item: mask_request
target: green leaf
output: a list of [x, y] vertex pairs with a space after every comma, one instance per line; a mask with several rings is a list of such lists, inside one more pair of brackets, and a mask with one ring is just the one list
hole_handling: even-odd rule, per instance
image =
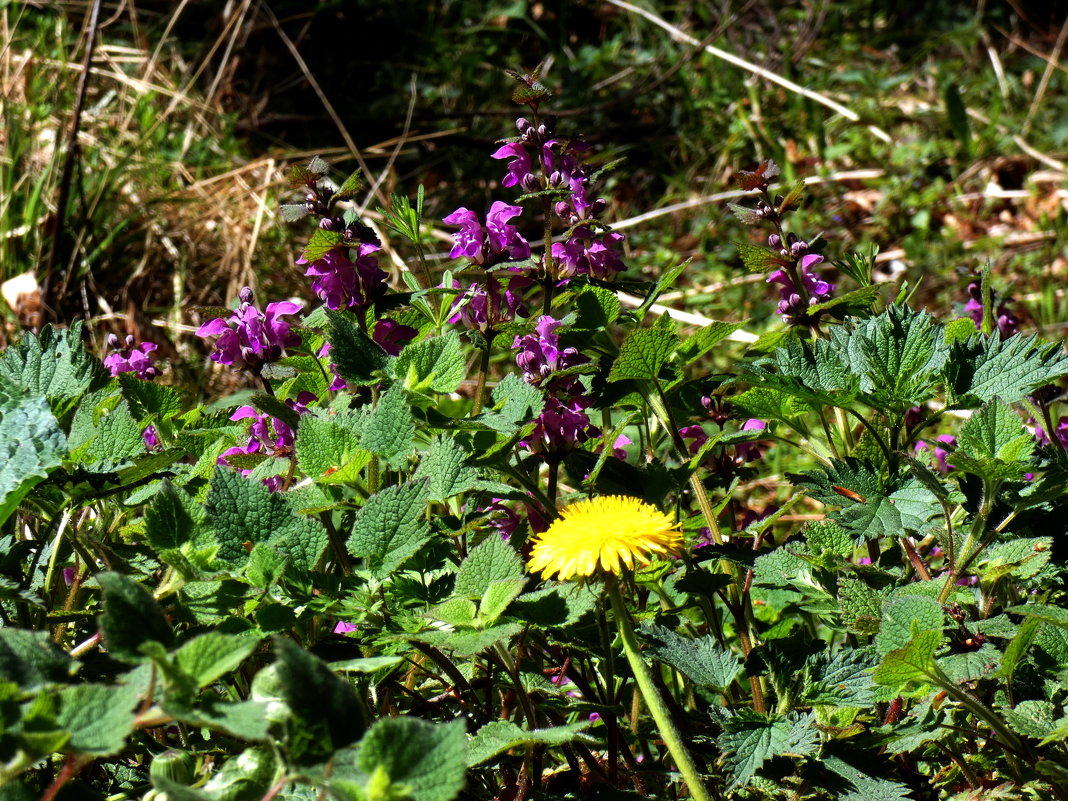
[[1004, 717], [1006, 722], [1014, 731], [1026, 737], [1041, 739], [1047, 737], [1056, 727], [1056, 713], [1054, 705], [1050, 701], [1038, 700], [1025, 700], [1020, 702], [1013, 708], [1004, 710]]
[[475, 488], [478, 482], [478, 471], [467, 464], [468, 454], [453, 437], [438, 437], [433, 440], [427, 453], [421, 457], [413, 479], [427, 478], [429, 482], [429, 499], [443, 501]]
[[450, 723], [434, 723], [410, 717], [382, 718], [372, 726], [360, 742], [356, 758], [357, 768], [369, 777], [381, 771], [388, 779], [388, 787], [379, 798], [403, 797], [412, 801], [452, 801], [463, 787], [467, 764], [467, 741], [463, 720], [457, 720]]
[[56, 467], [60, 465], [67, 450], [66, 439], [46, 400], [42, 398], [27, 398], [0, 404], [0, 526], [8, 519], [28, 493]]
[[351, 685], [336, 675], [320, 660], [286, 637], [276, 636], [273, 642], [278, 659], [277, 671], [283, 697], [297, 723], [289, 731], [289, 757], [297, 766], [321, 763], [335, 751], [357, 740], [366, 728], [363, 710]]
[[833, 656], [825, 651], [810, 657], [807, 666], [810, 672], [810, 678], [805, 690], [805, 701], [809, 704], [826, 704], [867, 708], [874, 702], [872, 670], [877, 662], [869, 649], [839, 650]]
[[567, 725], [529, 731], [510, 721], [493, 721], [481, 727], [469, 743], [467, 753], [467, 763], [470, 768], [481, 764], [500, 754], [523, 745], [534, 744], [552, 747], [579, 740], [591, 739], [582, 732], [591, 725], [587, 720]]
[[922, 631], [936, 631], [941, 638], [944, 621], [944, 612], [941, 605], [933, 598], [920, 595], [900, 595], [886, 599], [883, 606], [880, 630], [875, 642], [878, 655], [883, 656], [907, 644], [914, 636], [913, 631], [916, 626]]
[[845, 354], [826, 340], [821, 339], [813, 343], [795, 338], [789, 338], [781, 341], [772, 354], [753, 363], [739, 365], [739, 371], [745, 379], [754, 385], [773, 389], [804, 401], [813, 407], [828, 406], [848, 406], [860, 390], [860, 376], [844, 362]]
[[733, 243], [745, 268], [751, 273], [767, 273], [786, 265], [786, 261], [781, 254], [766, 247], [744, 242], [735, 241]]
[[176, 665], [190, 677], [198, 688], [203, 688], [230, 672], [237, 669], [243, 661], [259, 647], [260, 640], [254, 636], [225, 634], [220, 632], [209, 632], [197, 636], [177, 650], [174, 656]]
[[153, 497], [145, 512], [145, 539], [156, 552], [179, 548], [196, 537], [197, 530], [204, 518], [203, 507], [199, 504], [183, 489], [177, 489], [168, 479], [163, 479], [160, 488]]
[[407, 463], [408, 457], [414, 451], [415, 426], [404, 387], [398, 383], [393, 385], [388, 391], [379, 398], [378, 402], [361, 422], [358, 432], [361, 446], [370, 452], [382, 456], [390, 467], [398, 469]]
[[422, 548], [430, 540], [430, 529], [424, 515], [429, 490], [427, 481], [421, 480], [387, 488], [373, 495], [357, 514], [354, 530], [348, 544], [352, 556], [366, 558], [370, 570], [376, 578], [384, 578]]
[[731, 398], [731, 405], [740, 415], [767, 420], [780, 420], [787, 423], [812, 409], [811, 405], [790, 394], [774, 388], [757, 386], [749, 389]]
[[829, 552], [844, 557], [848, 557], [852, 555], [855, 548], [855, 541], [844, 529], [831, 521], [824, 520], [810, 523], [804, 529], [805, 539], [814, 554]]
[[293, 430], [297, 430], [300, 424], [300, 419], [297, 412], [273, 395], [266, 393], [254, 393], [250, 399], [250, 404], [260, 412], [282, 421]]
[[511, 604], [522, 592], [527, 582], [526, 578], [493, 581], [487, 588], [480, 601], [479, 608], [479, 617], [482, 625], [486, 626], [494, 624]]
[[966, 107], [963, 101], [959, 90], [954, 83], [948, 82], [944, 89], [944, 98], [949, 126], [960, 145], [961, 152], [966, 159], [970, 159], [973, 146], [971, 130]]
[[742, 327], [743, 323], [734, 323], [718, 321], [713, 321], [685, 339], [678, 348], [678, 356], [684, 365], [690, 364], [705, 354], [735, 331]]
[[793, 712], [787, 716], [772, 715], [766, 716], [745, 710], [723, 722], [724, 730], [716, 739], [717, 744], [725, 754], [727, 765], [733, 775], [732, 787], [745, 787], [756, 772], [768, 759], [779, 756], [807, 756], [815, 753], [819, 746], [819, 734], [813, 723], [812, 714], [802, 715]]
[[72, 422], [68, 442], [72, 457], [100, 472], [111, 469], [144, 452], [145, 447], [140, 426], [131, 414], [128, 404], [123, 399], [115, 404], [115, 396], [101, 392], [89, 396], [81, 403]]
[[289, 523], [290, 513], [282, 496], [270, 492], [261, 482], [241, 475], [233, 470], [219, 465], [212, 477], [206, 500], [207, 519], [217, 535], [219, 560], [241, 567], [247, 560], [251, 546], [268, 540], [276, 529]]
[[525, 578], [521, 559], [514, 548], [497, 536], [491, 535], [482, 543], [470, 551], [466, 559], [461, 563], [455, 578], [454, 594], [459, 597], [474, 599], [482, 598], [484, 594], [494, 582], [515, 580]]
[[523, 626], [517, 623], [505, 623], [480, 630], [448, 631], [434, 631], [424, 632], [411, 638], [452, 652], [459, 657], [474, 657], [499, 642], [507, 642], [521, 631]]
[[1029, 466], [1034, 447], [1034, 438], [1024, 427], [1015, 412], [1008, 406], [995, 399], [985, 405], [965, 422], [958, 435], [957, 450], [948, 456], [947, 461], [962, 470], [991, 480], [1022, 479]]
[[912, 631], [913, 635], [906, 644], [887, 653], [880, 664], [873, 673], [873, 679], [879, 684], [901, 687], [911, 682], [929, 682], [936, 674], [937, 669], [934, 659], [934, 654], [942, 642], [943, 636], [941, 628], [933, 630], [923, 630], [914, 622]]
[[514, 433], [525, 423], [539, 415], [544, 407], [544, 397], [538, 389], [523, 381], [519, 376], [510, 373], [498, 383], [491, 393], [493, 411], [484, 413], [478, 419], [484, 422], [492, 428], [506, 435]]
[[905, 801], [911, 797], [911, 791], [906, 785], [888, 780], [872, 777], [836, 756], [825, 755], [821, 759], [823, 766], [845, 779], [852, 788], [852, 792], [836, 795], [837, 801]]
[[849, 577], [841, 577], [838, 584], [838, 602], [842, 621], [851, 632], [868, 635], [874, 634], [879, 630], [884, 596], [863, 582]]
[[371, 453], [359, 447], [356, 435], [352, 429], [329, 417], [305, 415], [297, 432], [295, 447], [299, 468], [306, 475], [321, 484], [350, 483], [359, 478], [360, 471], [370, 462]]
[[733, 203], [728, 203], [727, 206], [739, 221], [746, 225], [756, 225], [760, 224], [764, 221], [764, 217], [762, 216], [753, 209]]
[[33, 631], [4, 627], [0, 631], [0, 681], [16, 683], [22, 690], [36, 690], [48, 685], [62, 683], [68, 680], [75, 666], [75, 662], [51, 640], [47, 631]]
[[347, 381], [361, 386], [379, 383], [382, 375], [389, 365], [390, 358], [385, 351], [358, 328], [351, 314], [344, 314], [326, 309], [329, 325], [328, 339], [331, 345], [330, 358], [340, 376]]
[[317, 227], [305, 246], [301, 256], [306, 262], [311, 263], [318, 261], [337, 248], [341, 247], [344, 238], [341, 232]]
[[1022, 400], [1036, 388], [1068, 374], [1068, 354], [1059, 343], [1050, 343], [1039, 340], [1036, 334], [1029, 337], [1018, 335], [1003, 339], [996, 333], [990, 337], [977, 333], [965, 342], [954, 343], [946, 374], [946, 382], [952, 390], [950, 399], [954, 405], [975, 406], [992, 401], [996, 397], [1009, 404]]
[[423, 393], [429, 392], [450, 393], [456, 391], [466, 374], [466, 358], [457, 332], [450, 331], [443, 335], [411, 343], [405, 347], [394, 363], [394, 373], [409, 391]]
[[167, 698], [162, 707], [165, 712], [186, 725], [219, 731], [242, 740], [255, 742], [268, 740], [268, 703], [257, 701], [242, 701], [229, 703], [205, 693], [197, 702], [195, 707], [186, 706]]
[[608, 376], [608, 381], [612, 382], [628, 379], [649, 379], [657, 375], [662, 365], [671, 357], [679, 343], [679, 338], [674, 332], [657, 327], [636, 329], [628, 334], [621, 344], [619, 353]]
[[101, 363], [88, 354], [82, 342], [83, 323], [78, 320], [67, 329], [55, 329], [50, 325], [45, 326], [40, 335], [26, 334], [19, 343], [6, 349], [0, 357], [0, 384], [7, 383], [28, 397], [44, 397], [49, 400], [55, 413], [61, 415], [72, 407], [74, 402], [94, 386], [102, 386], [108, 379]]
[[1004, 611], [1036, 618], [1040, 621], [1064, 628], [1068, 628], [1068, 609], [1063, 607], [1032, 603], [1009, 608]]
[[99, 756], [107, 756], [123, 751], [126, 737], [132, 732], [135, 718], [134, 707], [141, 695], [140, 688], [132, 684], [121, 686], [109, 686], [98, 684], [87, 684], [68, 687], [58, 693], [58, 723], [72, 734], [67, 747], [75, 752]]
[[141, 648], [147, 643], [158, 643], [168, 647], [173, 638], [173, 632], [157, 603], [147, 591], [132, 578], [118, 573], [110, 572], [96, 575], [103, 592], [103, 611], [99, 620], [100, 631], [107, 651], [115, 658], [127, 662], [141, 662], [147, 660]]
[[695, 638], [684, 637], [665, 627], [646, 623], [639, 631], [640, 638], [650, 646], [649, 652], [656, 658], [672, 666], [698, 685], [722, 691], [731, 685], [741, 668], [741, 663], [736, 655], [718, 645], [711, 635]]
[[614, 292], [602, 287], [588, 286], [576, 296], [574, 300], [577, 318], [573, 328], [584, 330], [595, 330], [605, 329], [617, 319], [621, 310], [621, 304]]
[[985, 586], [1009, 575], [1022, 580], [1034, 577], [1050, 560], [1053, 541], [1051, 537], [1032, 538], [1016, 539], [999, 544], [984, 551], [978, 562], [981, 580]]
[[329, 199], [328, 204], [331, 206], [338, 201], [350, 199], [361, 189], [363, 182], [361, 172], [358, 168], [357, 170], [350, 174], [339, 188]]
[[860, 388], [874, 407], [902, 412], [913, 406], [923, 404], [933, 396], [943, 367], [949, 356], [942, 327], [931, 315], [901, 306], [890, 306], [881, 314], [854, 325], [835, 326], [831, 330], [831, 345], [850, 371], [860, 376]]
[[634, 312], [636, 319], [641, 320], [649, 309], [663, 293], [673, 285], [689, 265], [691, 260], [689, 259], [666, 270], [662, 273], [654, 286], [638, 308]]

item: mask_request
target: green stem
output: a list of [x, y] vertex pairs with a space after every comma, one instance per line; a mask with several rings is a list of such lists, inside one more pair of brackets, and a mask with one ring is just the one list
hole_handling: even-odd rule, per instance
[[492, 342], [494, 334], [491, 328], [485, 332], [485, 346], [482, 350], [480, 361], [478, 380], [474, 401], [471, 413], [471, 417], [475, 417], [480, 414], [484, 404], [484, 398], [491, 357]]
[[665, 744], [695, 801], [712, 801], [707, 788], [698, 771], [694, 761], [669, 713], [668, 709], [656, 686], [650, 669], [642, 659], [637, 641], [615, 577], [610, 575], [606, 583], [608, 594], [626, 655], [638, 687]]

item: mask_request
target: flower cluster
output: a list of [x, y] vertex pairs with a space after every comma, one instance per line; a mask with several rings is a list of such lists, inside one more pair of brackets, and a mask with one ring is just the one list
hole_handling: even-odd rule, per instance
[[330, 310], [365, 306], [380, 297], [387, 289], [387, 274], [378, 267], [377, 259], [370, 254], [380, 250], [379, 244], [367, 242], [358, 245], [355, 260], [349, 259], [348, 248], [333, 248], [319, 259], [309, 262], [303, 256], [297, 259], [297, 264], [308, 265], [304, 275], [313, 278], [311, 289]]
[[291, 324], [279, 318], [299, 313], [303, 308], [298, 304], [287, 301], [270, 303], [262, 313], [253, 303], [253, 292], [246, 286], [240, 293], [241, 304], [229, 318], [216, 318], [200, 326], [195, 334], [201, 338], [215, 337], [214, 350], [210, 357], [214, 361], [239, 369], [246, 369], [258, 375], [266, 363], [277, 361], [283, 357], [286, 349], [300, 344], [300, 337], [291, 330]]
[[576, 446], [600, 435], [600, 430], [592, 424], [585, 410], [592, 404], [583, 394], [584, 388], [576, 375], [557, 375], [558, 371], [586, 363], [588, 359], [573, 348], [561, 348], [556, 330], [561, 323], [548, 315], [543, 315], [536, 323], [534, 333], [514, 338], [513, 347], [516, 351], [516, 362], [523, 371], [524, 380], [543, 389], [547, 395], [544, 409], [535, 421], [535, 428], [531, 435], [521, 443], [531, 451], [556, 459]]
[[[228, 418], [233, 421], [252, 419], [246, 445], [232, 447], [224, 451], [218, 458], [217, 464], [237, 467], [243, 475], [248, 475], [253, 471], [231, 463], [234, 457], [250, 455], [272, 458], [291, 458], [295, 441], [295, 433], [291, 427], [281, 420], [261, 412], [250, 406], [241, 406]], [[308, 405], [316, 400], [316, 396], [309, 392], [301, 392], [296, 399], [287, 400], [286, 404], [300, 415], [309, 412]], [[283, 489], [283, 476], [272, 476], [263, 479], [263, 483], [273, 492]]]
[[110, 333], [107, 339], [108, 345], [113, 351], [103, 359], [103, 363], [113, 377], [121, 373], [133, 372], [138, 379], [150, 380], [160, 376], [160, 370], [155, 366], [154, 357], [150, 354], [157, 349], [157, 345], [151, 342], [145, 341], [137, 345], [133, 336], [128, 335], [123, 344], [115, 333]]
[[[526, 318], [530, 315], [522, 294], [534, 282], [524, 275], [496, 272], [487, 274], [484, 283], [474, 283], [456, 299], [452, 309], [454, 313], [448, 320], [453, 323], [462, 323], [468, 327], [485, 333], [518, 317]], [[454, 287], [461, 288], [459, 282], [454, 282]]]
[[523, 213], [522, 207], [509, 205], [501, 201], [494, 201], [486, 217], [486, 223], [484, 227], [475, 212], [462, 207], [442, 219], [446, 224], [459, 226], [460, 230], [454, 234], [454, 245], [449, 258], [466, 258], [474, 265], [485, 267], [509, 260], [515, 261], [529, 258], [531, 254], [530, 246], [520, 233], [517, 227], [507, 222]]
[[[991, 290], [991, 302], [994, 307], [994, 323], [1002, 338], [1014, 335], [1020, 330], [1020, 321], [1012, 311], [1011, 305], [1015, 300], [1011, 297], [1000, 299], [995, 291]], [[971, 282], [968, 287], [969, 299], [965, 305], [965, 310], [971, 317], [977, 326], [981, 326], [984, 318], [984, 307], [982, 297], [982, 288], [980, 282]]]
[[[796, 284], [789, 271], [785, 268], [774, 271], [766, 279], [768, 283], [780, 284], [780, 301], [778, 305], [777, 312], [789, 321], [802, 317], [806, 314], [808, 307], [829, 300], [834, 290], [834, 285], [822, 280], [813, 272], [813, 268], [824, 260], [820, 254], [809, 253], [800, 257], [797, 267], [797, 274], [800, 280], [801, 288]], [[779, 239], [778, 235], [773, 234], [769, 239]]]
[[944, 434], [936, 437], [933, 443], [922, 440], [918, 441], [914, 447], [914, 453], [918, 455], [922, 452], [930, 450], [934, 458], [937, 471], [944, 475], [954, 469], [947, 462], [948, 455], [956, 446], [956, 436]]

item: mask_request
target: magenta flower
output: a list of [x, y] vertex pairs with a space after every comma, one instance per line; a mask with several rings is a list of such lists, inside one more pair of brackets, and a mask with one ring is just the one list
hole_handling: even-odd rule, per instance
[[501, 182], [502, 186], [507, 187], [521, 185], [533, 178], [531, 170], [532, 165], [530, 157], [523, 146], [517, 142], [506, 144], [493, 153], [491, 157], [495, 159], [512, 159], [507, 166], [507, 173]]
[[[1068, 416], [1061, 416], [1054, 431], [1054, 435], [1064, 450], [1068, 451]], [[1035, 439], [1041, 445], [1045, 445], [1050, 444], [1051, 440], [1044, 428], [1040, 426], [1036, 426], [1035, 431]]]
[[[252, 419], [249, 431], [249, 438], [245, 445], [232, 447], [224, 451], [217, 459], [217, 464], [231, 467], [230, 456], [260, 454], [270, 458], [288, 458], [292, 456], [296, 433], [283, 421], [258, 411], [250, 406], [241, 406], [228, 418], [233, 421]], [[296, 399], [287, 400], [285, 404], [299, 414], [310, 412], [308, 404], [317, 399], [311, 392], [301, 392]], [[284, 482], [280, 475], [263, 479], [263, 483], [273, 492], [280, 490]], [[245, 468], [238, 468], [242, 475], [249, 475], [252, 470]]]
[[615, 246], [624, 240], [623, 235], [610, 232], [596, 239], [588, 227], [580, 226], [567, 241], [553, 244], [551, 250], [552, 256], [556, 261], [557, 275], [562, 278], [569, 278], [579, 274], [588, 275], [601, 280], [612, 280], [620, 272], [627, 268]]
[[[1020, 328], [1020, 321], [1011, 310], [1010, 304], [1014, 302], [1013, 298], [999, 299], [996, 292], [991, 291], [991, 301], [995, 306], [994, 318], [995, 326], [1003, 338], [1016, 334]], [[969, 300], [965, 305], [965, 310], [971, 317], [977, 326], [981, 326], [983, 319], [983, 310], [981, 283], [973, 282], [968, 285]]]
[[[735, 458], [742, 463], [746, 463], [761, 459], [764, 452], [770, 446], [765, 442], [758, 441], [738, 443], [735, 447]], [[767, 425], [765, 421], [755, 418], [750, 418], [741, 427], [742, 431], [762, 430], [766, 429]]]
[[709, 437], [700, 425], [692, 425], [679, 428], [679, 433], [683, 440], [687, 442], [690, 455], [696, 455], [704, 445], [708, 441]]
[[318, 260], [309, 263], [302, 257], [297, 260], [297, 264], [308, 264], [305, 275], [313, 278], [312, 289], [328, 308], [334, 310], [345, 308], [364, 306], [374, 301], [386, 291], [387, 274], [379, 269], [377, 260], [371, 254], [381, 249], [377, 244], [363, 243], [358, 246], [356, 261], [351, 261], [342, 249], [331, 250]]
[[589, 401], [583, 397], [570, 398], [565, 402], [553, 397], [549, 397], [541, 414], [536, 418], [534, 431], [519, 444], [534, 453], [556, 458], [579, 445], [593, 438], [600, 436], [600, 430], [592, 424], [584, 410], [589, 406]]
[[349, 622], [339, 621], [333, 629], [333, 634], [347, 634], [358, 630], [358, 626]]
[[522, 207], [509, 205], [501, 201], [494, 201], [487, 215], [485, 228], [481, 223], [476, 213], [463, 206], [444, 218], [443, 222], [461, 227], [454, 235], [454, 246], [450, 254], [451, 258], [466, 258], [476, 265], [487, 266], [508, 260], [518, 260], [528, 258], [531, 253], [529, 243], [522, 237], [517, 227], [507, 222], [522, 214]]
[[[918, 454], [926, 450], [931, 450], [935, 459], [938, 472], [944, 475], [954, 469], [947, 462], [947, 457], [949, 453], [956, 445], [956, 438], [952, 435], [945, 434], [937, 436], [933, 445], [925, 441], [921, 440], [917, 442], [914, 448], [914, 454]], [[944, 445], [948, 447], [940, 447]]]
[[160, 372], [154, 363], [154, 358], [150, 354], [157, 349], [157, 345], [151, 342], [146, 341], [136, 346], [134, 337], [127, 335], [125, 342], [125, 346], [121, 346], [119, 337], [113, 333], [107, 337], [108, 345], [114, 350], [102, 362], [113, 377], [121, 373], [131, 372], [135, 373], [137, 378], [144, 380], [150, 380], [159, 376]]
[[[829, 300], [834, 290], [834, 285], [822, 280], [813, 272], [813, 268], [824, 260], [819, 254], [808, 254], [801, 257], [799, 265], [799, 273], [808, 297], [809, 306]], [[799, 292], [788, 272], [784, 269], [773, 271], [766, 279], [768, 283], [777, 283], [781, 285], [778, 313], [787, 319], [803, 316], [807, 310]]]
[[260, 312], [252, 303], [253, 296], [250, 288], [246, 287], [241, 292], [241, 304], [229, 318], [216, 318], [200, 326], [195, 334], [203, 338], [216, 337], [215, 348], [210, 357], [214, 361], [258, 374], [265, 363], [277, 361], [285, 355], [285, 348], [300, 345], [300, 337], [290, 331], [290, 323], [279, 318], [298, 313], [303, 309], [300, 305], [286, 301], [268, 304], [264, 313]]
[[418, 336], [418, 330], [385, 317], [377, 322], [372, 333], [372, 338], [389, 356], [398, 356], [406, 343]]
[[[462, 323], [468, 327], [485, 332], [502, 324], [513, 321], [517, 317], [527, 317], [529, 313], [521, 293], [533, 284], [532, 280], [524, 276], [502, 272], [500, 273], [488, 273], [484, 284], [472, 284], [465, 293], [458, 297], [453, 305], [454, 314], [448, 320], [452, 323]], [[459, 287], [459, 283], [454, 281], [454, 286]]]
[[159, 439], [157, 430], [154, 426], [150, 424], [142, 431], [142, 437], [146, 450], [152, 451], [161, 450], [162, 445]]

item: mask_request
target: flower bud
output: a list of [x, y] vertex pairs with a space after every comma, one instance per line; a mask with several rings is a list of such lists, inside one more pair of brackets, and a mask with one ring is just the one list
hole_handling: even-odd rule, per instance
[[196, 760], [194, 756], [188, 752], [171, 749], [155, 756], [150, 764], [150, 778], [155, 781], [166, 780], [182, 786], [187, 786], [193, 783], [195, 776]]
[[239, 297], [242, 303], [251, 304], [253, 301], [253, 293], [250, 287], [245, 286], [240, 290]]
[[520, 183], [523, 190], [527, 192], [534, 192], [540, 190], [539, 180], [537, 176], [529, 172], [528, 174], [524, 175]]
[[125, 339], [125, 343], [127, 348], [131, 348], [135, 346], [136, 341], [133, 335], [127, 335]]
[[808, 243], [802, 240], [798, 240], [791, 243], [790, 248], [791, 256], [798, 257], [807, 253], [808, 249]]
[[782, 244], [782, 240], [779, 234], [771, 234], [768, 238], [768, 246], [773, 249], [777, 250], [781, 249]]
[[605, 211], [607, 204], [606, 200], [603, 198], [599, 198], [594, 200], [590, 207], [590, 215], [594, 217], [598, 217]]
[[563, 174], [559, 171], [555, 171], [550, 174], [549, 178], [549, 182], [550, 186], [559, 186], [563, 184], [565, 180]]
[[314, 203], [317, 199], [317, 195], [313, 192], [308, 192], [305, 199], [309, 203]]
[[113, 332], [108, 334], [107, 339], [107, 344], [109, 348], [114, 349], [119, 348], [120, 344], [120, 338]]
[[521, 117], [516, 120], [516, 127], [520, 134], [525, 134], [532, 126], [530, 122], [525, 117]]

